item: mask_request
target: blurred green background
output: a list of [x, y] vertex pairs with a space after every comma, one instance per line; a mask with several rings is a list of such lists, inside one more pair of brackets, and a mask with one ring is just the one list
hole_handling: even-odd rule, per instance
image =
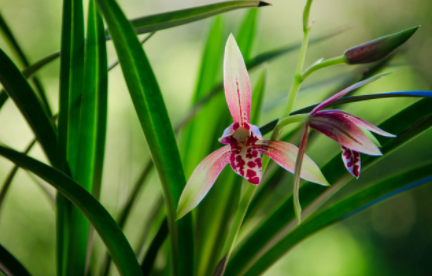
[[[279, 260], [265, 275], [432, 275], [432, 185], [426, 185], [382, 202], [336, 225], [330, 227], [309, 238]], [[312, 7], [311, 16], [315, 21], [311, 34], [311, 38], [343, 28], [350, 27], [342, 34], [310, 47], [307, 55], [306, 66], [323, 57], [328, 58], [339, 55], [348, 48], [375, 38], [417, 25], [423, 25], [385, 69], [393, 74], [356, 92], [358, 94], [411, 90], [432, 90], [432, 30], [432, 1], [416, 0], [315, 0]], [[55, 211], [52, 201], [25, 171], [20, 170], [15, 179], [0, 214], [0, 243], [15, 255], [33, 275], [55, 275]], [[116, 68], [109, 75], [109, 109], [106, 154], [101, 202], [113, 216], [117, 215], [142, 167], [149, 159], [148, 150], [120, 69]], [[158, 80], [173, 124], [179, 121], [189, 108], [196, 81], [201, 55], [212, 18], [158, 32], [144, 46]], [[0, 10], [32, 63], [60, 48], [62, 0], [0, 0]], [[273, 6], [260, 9], [257, 36], [252, 55], [299, 42], [302, 37], [301, 15], [305, 0], [272, 0]], [[432, 131], [429, 130], [363, 173], [359, 181], [352, 181], [335, 196], [339, 198], [372, 182], [431, 160], [432, 152]], [[289, 89], [297, 60], [297, 53], [291, 53], [269, 63], [264, 109], [262, 124], [277, 117], [283, 107], [280, 100]], [[354, 66], [339, 65], [316, 73], [305, 82], [304, 87], [314, 84], [312, 88], [301, 90], [295, 107], [299, 108], [322, 100], [329, 91], [338, 87], [346, 74], [359, 68]], [[0, 111], [0, 142], [22, 151], [32, 138], [32, 133], [11, 100]], [[129, 18], [222, 1], [211, 0], [117, 0]], [[141, 229], [161, 191], [157, 177], [154, 173], [140, 197], [125, 232], [133, 247], [137, 246]], [[343, 108], [377, 125], [416, 99], [399, 98], [356, 103]], [[47, 91], [52, 109], [57, 111], [59, 64], [58, 60], [37, 73]], [[340, 150], [334, 141], [320, 135], [317, 142], [308, 148], [307, 154], [321, 166]], [[225, 36], [236, 32], [246, 11], [238, 10], [225, 14]], [[10, 162], [0, 158], [0, 184], [4, 180], [12, 166]], [[275, 196], [291, 191], [291, 177], [287, 175], [286, 185], [279, 188]], [[96, 251], [100, 257], [105, 252], [101, 240], [96, 240]], [[40, 147], [31, 150], [32, 156], [45, 160]], [[4, 39], [0, 35], [0, 47], [14, 57]], [[116, 59], [112, 43], [108, 41], [109, 61]], [[252, 85], [256, 83], [261, 68], [250, 73]], [[54, 188], [41, 184], [54, 196]], [[100, 262], [102, 258], [95, 258], [93, 262]]]

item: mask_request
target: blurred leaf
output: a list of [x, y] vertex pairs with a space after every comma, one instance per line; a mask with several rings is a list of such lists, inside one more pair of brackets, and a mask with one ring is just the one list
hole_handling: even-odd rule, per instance
[[[4, 200], [7, 193], [8, 192], [14, 178], [19, 168], [17, 165], [14, 165], [12, 169], [9, 173], [7, 177], [2, 186], [0, 193], [0, 213], [1, 215], [1, 210], [4, 203]], [[36, 142], [35, 138], [34, 140], [32, 140], [26, 148], [23, 153], [26, 155], [27, 155]]]
[[[288, 53], [297, 50], [301, 48], [301, 41], [299, 43], [273, 50], [260, 54], [251, 59], [245, 61], [247, 68], [249, 72], [253, 69], [264, 63]], [[213, 86], [209, 92], [197, 102], [195, 104], [187, 114], [176, 124], [175, 128], [175, 132], [179, 131], [179, 130], [193, 118], [194, 118], [204, 105], [219, 93], [223, 91], [223, 81]], [[312, 45], [318, 42], [325, 40], [341, 33], [347, 29], [341, 29], [319, 37], [310, 40], [309, 45]]]
[[4, 273], [7, 276], [31, 276], [30, 274], [22, 264], [10, 253], [1, 245], [0, 246], [0, 271]]
[[[76, 161], [72, 172], [75, 180], [88, 192], [98, 192], [93, 196], [99, 197], [102, 174], [107, 120], [107, 94], [108, 86], [107, 55], [104, 24], [101, 16], [98, 12], [94, 0], [90, 0], [88, 9], [87, 32], [87, 39], [85, 45], [85, 53], [83, 82], [79, 82], [80, 87], [71, 85], [70, 90], [70, 113], [69, 132], [77, 131], [79, 135], [69, 135], [68, 143], [70, 147], [69, 152], [73, 149], [75, 153], [73, 158], [68, 152], [69, 165]], [[83, 275], [85, 270], [87, 252], [89, 236], [89, 223], [85, 216], [76, 208], [72, 207], [70, 214], [69, 240], [73, 242], [69, 246], [68, 256], [67, 275]], [[73, 59], [82, 59], [81, 51], [76, 51], [76, 57], [71, 57], [71, 72], [77, 69], [77, 74], [83, 73], [80, 69], [81, 63], [73, 64]], [[70, 81], [78, 81], [72, 72]], [[77, 37], [81, 38], [81, 32], [77, 32]], [[79, 97], [80, 103], [76, 103]], [[77, 78], [82, 77], [78, 74]]]
[[[154, 166], [152, 160], [149, 160], [145, 166], [144, 166], [143, 170], [137, 180], [125, 204], [119, 212], [120, 214], [117, 220], [119, 227], [123, 230], [127, 219], [133, 206], [137, 199], [140, 192], [144, 186], [145, 183], [147, 183], [146, 180]], [[107, 252], [104, 258], [104, 262], [102, 265], [104, 271], [103, 275], [107, 275], [109, 274], [111, 259]]]
[[265, 68], [262, 73], [253, 91], [252, 95], [251, 114], [250, 123], [254, 125], [256, 125], [259, 123], [262, 111], [262, 107], [264, 102], [264, 95], [265, 87], [267, 72], [267, 68]]
[[203, 19], [233, 10], [243, 8], [253, 8], [270, 5], [268, 3], [261, 1], [228, 1], [224, 2], [212, 4], [180, 10], [158, 14], [137, 18], [130, 21], [132, 25], [135, 29], [136, 33], [140, 34], [174, 27]]
[[247, 13], [241, 24], [238, 34], [236, 36], [236, 41], [241, 51], [244, 60], [249, 60], [255, 39], [255, 37], [257, 30], [257, 23], [258, 9], [250, 9]]
[[96, 0], [98, 6], [104, 17], [113, 40], [123, 73], [127, 85], [150, 150], [153, 161], [158, 171], [164, 192], [170, 233], [174, 271], [179, 275], [188, 275], [193, 268], [194, 253], [192, 220], [190, 215], [176, 222], [176, 209], [179, 198], [186, 182], [175, 138], [163, 99], [156, 79], [145, 53], [140, 44], [130, 23], [114, 0]]
[[73, 180], [63, 173], [36, 160], [16, 151], [4, 146], [0, 146], [0, 155], [8, 159], [17, 165], [25, 169], [30, 171], [49, 183], [61, 193], [86, 215], [95, 228], [107, 247], [121, 275], [141, 275], [141, 271], [133, 251], [123, 233], [114, 220], [99, 202], [89, 193]]
[[[0, 13], [0, 28], [3, 32], [14, 50], [17, 54], [20, 60], [25, 67], [29, 67], [29, 63], [27, 58], [9, 27], [6, 22], [2, 15]], [[51, 117], [52, 113], [49, 104], [44, 90], [38, 78], [34, 77], [33, 82], [49, 117]]]
[[149, 275], [152, 270], [157, 254], [159, 250], [166, 238], [168, 234], [168, 227], [167, 220], [165, 219], [159, 229], [155, 237], [152, 242], [148, 251], [141, 265], [142, 272], [144, 276]]
[[21, 112], [37, 138], [50, 162], [55, 165], [57, 161], [56, 146], [57, 142], [54, 128], [44, 108], [29, 84], [19, 70], [4, 52], [0, 48], [0, 81], [8, 94], [13, 100]]
[[418, 186], [432, 182], [431, 170], [432, 162], [422, 166], [405, 172], [371, 185], [357, 192], [338, 202], [333, 204], [317, 214], [295, 229], [282, 239], [263, 255], [249, 268], [247, 273], [241, 274], [250, 276], [261, 274], [295, 245], [304, 239], [322, 229], [334, 223], [336, 223], [377, 203], [383, 200]]
[[[292, 207], [292, 196], [289, 196], [276, 210], [239, 245], [233, 256], [232, 261], [228, 265], [227, 271], [228, 275], [242, 275], [241, 271], [250, 267], [253, 262], [282, 239], [296, 224]], [[409, 141], [427, 129], [432, 126], [432, 109], [429, 108], [432, 103], [432, 98], [425, 98], [420, 100], [391, 117], [379, 125], [380, 128], [398, 135], [398, 137], [393, 139], [380, 137], [378, 139], [383, 147], [381, 149], [384, 156], [395, 150]], [[300, 189], [300, 196], [302, 200], [302, 205], [307, 206], [303, 215], [307, 218], [307, 214], [313, 211], [318, 207], [352, 178], [345, 169], [339, 153], [321, 169], [322, 171], [332, 185], [330, 188], [324, 188], [308, 182], [302, 185]], [[365, 156], [362, 161], [362, 167], [363, 171], [383, 157], [375, 157]]]

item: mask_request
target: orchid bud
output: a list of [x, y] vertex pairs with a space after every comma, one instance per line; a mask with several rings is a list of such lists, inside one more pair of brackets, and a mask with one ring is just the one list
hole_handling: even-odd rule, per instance
[[416, 26], [397, 33], [381, 37], [377, 39], [354, 47], [345, 51], [344, 56], [347, 64], [364, 64], [378, 61], [386, 57], [391, 54], [394, 50], [404, 43], [415, 33], [419, 26]]

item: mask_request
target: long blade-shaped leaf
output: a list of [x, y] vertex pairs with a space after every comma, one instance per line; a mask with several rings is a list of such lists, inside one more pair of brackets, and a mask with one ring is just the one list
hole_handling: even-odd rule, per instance
[[[249, 236], [245, 240], [236, 252], [227, 270], [235, 275], [241, 275], [248, 270], [256, 259], [257, 259], [276, 244], [296, 225], [293, 211], [291, 207], [292, 197], [288, 197], [272, 215]], [[432, 98], [425, 98], [413, 104], [380, 124], [379, 127], [398, 135], [396, 139], [382, 138], [378, 139], [383, 147], [381, 150], [384, 155], [390, 153], [409, 141], [413, 138], [432, 126], [432, 110], [429, 108], [432, 103]], [[303, 206], [307, 206], [305, 210], [306, 215], [317, 208], [345, 184], [351, 177], [343, 168], [343, 164], [339, 154], [322, 168], [322, 172], [326, 175], [329, 182], [334, 184], [329, 188], [317, 187], [310, 183], [306, 183], [301, 187], [300, 192]], [[367, 157], [362, 159], [362, 171], [382, 157]]]
[[[58, 153], [59, 163], [57, 167], [64, 172], [70, 174], [75, 177], [76, 171], [79, 128], [79, 119], [84, 63], [84, 22], [83, 5], [82, 0], [63, 0], [63, 15], [61, 44], [59, 109], [58, 130], [59, 134]], [[83, 240], [87, 240], [87, 232], [81, 232], [83, 224], [81, 217], [77, 210], [73, 211], [74, 214], [70, 214], [73, 208], [60, 194], [57, 203], [57, 247], [58, 275], [78, 275], [82, 274], [85, 268], [85, 263], [86, 249], [83, 245]]]
[[424, 184], [431, 183], [432, 179], [431, 170], [432, 162], [418, 168], [412, 169], [406, 172], [371, 185], [332, 205], [319, 213], [304, 223], [278, 242], [272, 249], [268, 251], [256, 261], [245, 275], [251, 276], [261, 274], [296, 244], [320, 230], [332, 224], [340, 221], [373, 205], [385, 199]]
[[[89, 1], [87, 28], [87, 38], [85, 46], [85, 74], [80, 93], [82, 95], [81, 106], [73, 104], [70, 107], [70, 118], [75, 117], [74, 110], [77, 109], [81, 114], [79, 124], [74, 127], [79, 127], [79, 136], [72, 137], [70, 134], [69, 144], [73, 139], [77, 139], [76, 143], [80, 151], [75, 150], [77, 162], [75, 166], [75, 172], [74, 177], [79, 184], [90, 193], [94, 188], [99, 192], [102, 174], [107, 118], [107, 83], [108, 79], [107, 62], [107, 55], [105, 33], [102, 17], [98, 12], [94, 0]], [[70, 216], [70, 241], [74, 241], [69, 246], [69, 255], [67, 275], [80, 275], [84, 274], [89, 233], [89, 222], [81, 212], [76, 208], [72, 208]], [[71, 122], [69, 131], [76, 131]], [[71, 158], [69, 162], [73, 162], [73, 158]]]
[[194, 255], [193, 250], [193, 233], [191, 216], [189, 215], [179, 221], [175, 221], [177, 204], [186, 182], [175, 138], [163, 99], [155, 77], [146, 55], [139, 42], [131, 25], [116, 2], [112, 0], [96, 0], [97, 4], [104, 17], [113, 40], [123, 73], [127, 85], [136, 111], [148, 143], [152, 157], [159, 174], [163, 188], [167, 207], [168, 219], [171, 241], [171, 249], [173, 256], [174, 270], [179, 275], [187, 275], [192, 271]]
[[[4, 32], [5, 36], [9, 41], [22, 63], [25, 67], [29, 67], [29, 63], [27, 58], [19, 44], [8, 25], [2, 15], [0, 13], [0, 29]], [[39, 94], [41, 100], [45, 107], [47, 112], [50, 117], [52, 116], [52, 113], [44, 90], [41, 83], [38, 78], [34, 77], [33, 82]]]
[[[1, 213], [1, 212], [5, 197], [10, 187], [15, 176], [18, 171], [19, 167], [15, 165], [10, 172], [7, 177], [1, 189], [0, 194], [0, 215]], [[35, 145], [36, 141], [37, 140], [32, 140], [26, 148], [23, 153], [26, 154], [28, 154], [32, 147]]]
[[232, 10], [244, 8], [253, 8], [270, 5], [268, 3], [261, 1], [226, 1], [228, 2], [217, 3], [203, 6], [180, 10], [142, 17], [131, 20], [133, 26], [138, 34], [150, 32], [178, 26], [210, 17], [219, 14], [227, 12]]
[[7, 276], [31, 276], [30, 274], [22, 264], [9, 252], [1, 245], [0, 246], [0, 271], [1, 271]]
[[165, 219], [159, 229], [155, 237], [152, 242], [148, 251], [141, 265], [141, 268], [144, 276], [150, 275], [150, 273], [153, 267], [153, 265], [160, 247], [161, 247], [167, 236], [168, 232], [168, 227], [167, 220]]
[[23, 154], [4, 146], [0, 146], [0, 155], [10, 160], [14, 163], [23, 168], [30, 171], [46, 181], [54, 187], [76, 206], [88, 218], [95, 228], [107, 247], [121, 275], [141, 275], [141, 271], [133, 251], [123, 233], [114, 220], [100, 203], [89, 193], [73, 180], [63, 173]]

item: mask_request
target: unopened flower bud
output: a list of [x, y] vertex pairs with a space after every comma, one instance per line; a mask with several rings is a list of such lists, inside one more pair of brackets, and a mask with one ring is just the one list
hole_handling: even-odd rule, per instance
[[419, 26], [416, 26], [397, 33], [381, 37], [375, 40], [356, 46], [345, 51], [344, 56], [347, 64], [362, 64], [374, 62], [378, 61], [386, 57], [391, 54], [394, 50], [404, 43], [415, 33]]

